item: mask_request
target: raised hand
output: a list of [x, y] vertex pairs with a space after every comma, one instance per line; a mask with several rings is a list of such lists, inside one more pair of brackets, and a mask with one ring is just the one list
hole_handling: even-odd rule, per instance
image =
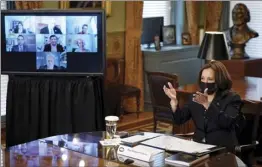
[[178, 102], [176, 95], [176, 90], [175, 90], [170, 82], [168, 82], [168, 84], [169, 88], [168, 88], [164, 85], [163, 89], [166, 95], [171, 99], [170, 104], [173, 111], [176, 111], [177, 106]]
[[208, 98], [207, 89], [208, 91], [207, 87], [204, 92], [204, 93], [199, 92], [195, 92], [197, 93], [193, 95], [194, 97], [193, 96], [193, 101], [204, 106], [206, 110], [207, 108], [208, 110], [209, 105]]

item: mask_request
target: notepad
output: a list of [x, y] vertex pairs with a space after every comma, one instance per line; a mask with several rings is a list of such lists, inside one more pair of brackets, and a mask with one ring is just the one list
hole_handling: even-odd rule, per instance
[[208, 158], [209, 156], [208, 154], [203, 156], [199, 157], [193, 155], [182, 153], [179, 153], [175, 154], [169, 157], [165, 158], [165, 163], [170, 165], [179, 166], [191, 166], [204, 160]]
[[210, 150], [209, 149], [216, 147], [215, 145], [211, 145], [199, 143], [196, 142], [183, 139], [172, 136], [160, 136], [155, 138], [141, 142], [141, 144], [142, 144], [158, 148], [164, 149], [168, 151], [182, 152], [187, 153], [193, 154], [206, 152]]
[[115, 138], [117, 139], [109, 139], [101, 140], [100, 143], [102, 146], [116, 146], [120, 144], [121, 143], [121, 139], [119, 138]]

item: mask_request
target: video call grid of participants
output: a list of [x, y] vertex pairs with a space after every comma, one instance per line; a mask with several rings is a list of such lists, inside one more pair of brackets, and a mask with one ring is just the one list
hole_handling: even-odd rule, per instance
[[85, 53], [90, 52], [97, 52], [97, 16], [5, 16], [6, 52], [36, 52], [36, 68], [39, 69], [53, 70], [56, 69], [63, 69], [67, 68], [66, 57], [66, 53], [71, 52], [81, 52]]

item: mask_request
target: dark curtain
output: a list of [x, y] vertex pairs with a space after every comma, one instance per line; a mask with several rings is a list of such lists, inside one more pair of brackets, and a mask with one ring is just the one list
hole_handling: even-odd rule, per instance
[[8, 1], [6, 2], [7, 4], [7, 10], [15, 10], [16, 9], [15, 6], [15, 1]]
[[99, 77], [41, 77], [19, 76], [9, 76], [7, 99], [6, 130], [6, 141], [7, 147], [54, 135], [73, 133], [96, 131], [100, 131], [105, 129], [104, 116], [105, 116], [104, 109], [103, 91], [104, 85], [103, 78]]

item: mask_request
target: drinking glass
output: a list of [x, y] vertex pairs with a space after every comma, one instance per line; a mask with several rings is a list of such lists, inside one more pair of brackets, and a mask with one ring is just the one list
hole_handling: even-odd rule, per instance
[[116, 132], [117, 126], [117, 121], [120, 119], [116, 116], [107, 116], [106, 118], [105, 116], [106, 126], [106, 138], [113, 139]]

